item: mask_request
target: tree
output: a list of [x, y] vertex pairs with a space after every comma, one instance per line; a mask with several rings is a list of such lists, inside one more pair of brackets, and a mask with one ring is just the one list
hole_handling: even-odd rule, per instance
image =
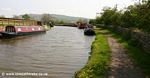
[[41, 19], [42, 23], [46, 25], [47, 24], [51, 21], [51, 16], [48, 14], [43, 14]]
[[76, 22], [78, 23], [82, 23], [83, 21], [83, 19], [80, 19]]
[[95, 25], [96, 23], [96, 19], [90, 19], [89, 24]]
[[62, 19], [59, 23], [60, 24], [64, 24], [65, 23]]
[[117, 14], [119, 14], [119, 12], [117, 12], [117, 7], [111, 9], [110, 7], [106, 7], [103, 9], [103, 13], [101, 13], [101, 16], [96, 19], [101, 23], [104, 23], [106, 25], [112, 25], [114, 22], [116, 25], [117, 21], [117, 17], [118, 19]]
[[117, 8], [117, 6], [116, 6], [113, 8], [106, 7], [104, 8], [102, 13], [100, 14], [102, 15], [96, 18], [96, 23], [99, 24], [110, 25], [117, 26], [121, 26], [127, 28], [135, 28], [146, 32], [150, 32], [150, 8], [149, 10], [150, 6], [150, 0], [140, 0], [140, 2], [133, 5], [128, 6], [126, 9], [118, 11]]
[[31, 18], [28, 14], [24, 14], [23, 16], [22, 14], [22, 18], [26, 20], [29, 20]]
[[5, 18], [5, 16], [4, 15], [0, 15], [0, 18]]
[[15, 19], [19, 19], [19, 16], [15, 15], [13, 15], [14, 20]]

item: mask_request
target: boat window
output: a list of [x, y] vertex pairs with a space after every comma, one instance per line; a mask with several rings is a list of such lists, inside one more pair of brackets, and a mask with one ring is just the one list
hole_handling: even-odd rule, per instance
[[21, 28], [18, 28], [18, 31], [21, 31]]
[[8, 32], [15, 32], [15, 27], [13, 26], [6, 26], [6, 27], [5, 31]]
[[32, 32], [33, 31], [36, 29], [32, 28]]
[[28, 27], [28, 30], [30, 30], [30, 27]]
[[40, 26], [38, 29], [39, 30], [41, 30]]
[[37, 25], [43, 26], [42, 25], [42, 24], [39, 20], [37, 23]]

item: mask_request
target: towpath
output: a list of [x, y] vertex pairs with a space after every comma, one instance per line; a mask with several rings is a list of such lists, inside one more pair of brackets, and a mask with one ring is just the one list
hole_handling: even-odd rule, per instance
[[110, 70], [108, 74], [108, 78], [145, 78], [143, 74], [139, 68], [133, 64], [132, 60], [130, 59], [127, 53], [127, 50], [122, 46], [124, 45], [121, 45], [118, 41], [117, 43], [117, 39], [113, 38], [111, 35], [111, 33], [101, 30], [104, 35], [107, 36], [109, 45], [111, 49], [112, 53], [111, 51], [111, 59]]

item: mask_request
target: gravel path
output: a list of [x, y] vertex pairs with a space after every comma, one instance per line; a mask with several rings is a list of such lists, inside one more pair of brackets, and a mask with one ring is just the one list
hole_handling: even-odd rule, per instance
[[144, 76], [140, 70], [135, 66], [134, 66], [132, 62], [129, 58], [127, 54], [127, 53], [126, 49], [122, 48], [124, 47], [118, 43], [117, 40], [110, 36], [108, 36], [108, 42], [112, 51], [111, 56], [111, 60], [110, 69], [111, 69], [108, 75], [108, 78], [144, 78]]

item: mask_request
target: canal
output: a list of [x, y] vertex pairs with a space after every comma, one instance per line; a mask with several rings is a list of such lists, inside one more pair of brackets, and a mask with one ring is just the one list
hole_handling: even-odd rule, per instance
[[92, 36], [84, 36], [83, 31], [84, 30], [80, 30], [74, 27], [69, 27], [55, 26], [50, 30], [43, 34], [38, 35], [26, 36], [22, 37], [18, 37], [11, 39], [0, 39], [0, 72], [20, 72], [18, 73], [27, 72], [31, 72], [48, 73], [48, 78], [71, 78], [73, 77], [75, 72], [81, 69], [86, 63], [88, 59], [91, 46], [92, 42], [94, 39], [94, 37]]

